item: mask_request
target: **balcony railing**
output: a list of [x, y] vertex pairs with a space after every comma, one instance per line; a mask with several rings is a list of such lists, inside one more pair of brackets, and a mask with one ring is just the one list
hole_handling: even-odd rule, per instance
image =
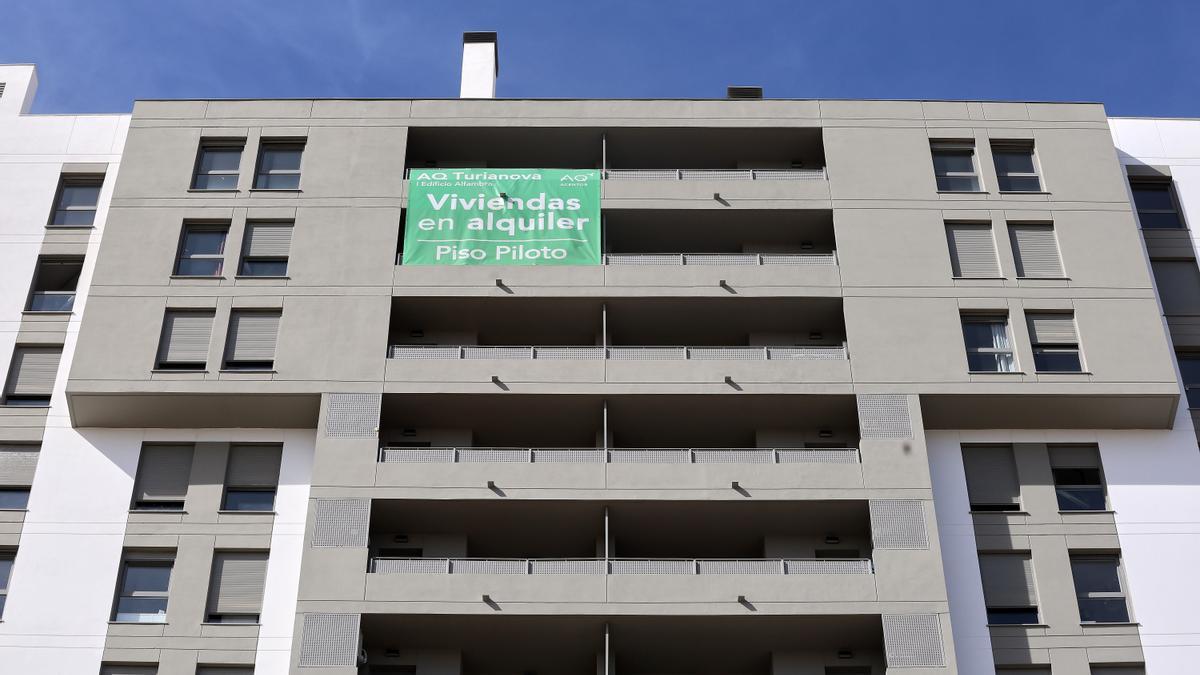
[[818, 169], [610, 169], [602, 171], [602, 177], [607, 180], [759, 180], [779, 181], [810, 180], [826, 180], [825, 168]]
[[370, 572], [380, 574], [472, 574], [503, 575], [561, 575], [565, 574], [588, 575], [860, 575], [873, 573], [872, 561], [867, 559], [539, 559], [431, 558], [380, 558], [371, 559]]
[[31, 296], [29, 306], [29, 312], [68, 312], [72, 310], [76, 292], [72, 291], [34, 291]]
[[514, 360], [537, 359], [560, 360], [583, 359], [602, 360], [723, 360], [763, 361], [768, 360], [813, 360], [834, 361], [848, 359], [845, 343], [838, 345], [749, 347], [737, 346], [702, 347], [664, 346], [624, 346], [612, 347], [590, 346], [492, 346], [392, 345], [389, 349], [389, 358], [412, 360]]
[[383, 447], [379, 450], [378, 461], [385, 463], [429, 463], [436, 464], [473, 463], [564, 463], [587, 464], [795, 464], [815, 463], [854, 464], [861, 462], [858, 448], [577, 448], [455, 447]]
[[757, 254], [753, 253], [726, 253], [610, 254], [604, 255], [604, 265], [692, 266], [756, 266], [769, 265], [833, 267], [837, 265], [836, 252], [804, 254], [780, 253]]

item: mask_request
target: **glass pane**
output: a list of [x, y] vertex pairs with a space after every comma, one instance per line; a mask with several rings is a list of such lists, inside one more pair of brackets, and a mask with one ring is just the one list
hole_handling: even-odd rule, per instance
[[1043, 351], [1035, 349], [1034, 356], [1035, 368], [1040, 372], [1082, 372], [1078, 351]]
[[258, 174], [255, 187], [259, 189], [299, 189], [300, 174], [264, 174]]
[[95, 217], [95, 210], [56, 210], [51, 225], [72, 226], [89, 226], [93, 224]]
[[59, 209], [65, 209], [71, 207], [79, 207], [84, 208], [97, 206], [100, 189], [100, 186], [84, 185], [64, 185], [61, 192], [60, 198]]
[[1128, 610], [1124, 598], [1079, 598], [1079, 607], [1081, 620], [1085, 622], [1129, 622]]
[[1041, 190], [1040, 181], [1036, 176], [1020, 177], [999, 175], [998, 178], [998, 186], [1000, 191], [1023, 192], [1037, 192]]
[[1011, 354], [984, 353], [968, 353], [968, 367], [970, 371], [979, 372], [1013, 372], [1013, 360]]
[[8, 581], [10, 577], [14, 561], [10, 558], [0, 558], [0, 589], [6, 589]]
[[1056, 490], [1059, 509], [1064, 511], [1077, 510], [1106, 510], [1106, 503], [1104, 491], [1101, 487], [1058, 487]]
[[1186, 353], [1177, 353], [1177, 358], [1183, 381], [1187, 385], [1200, 385], [1200, 355], [1194, 355]]
[[1003, 609], [987, 608], [987, 619], [989, 624], [1006, 624], [1010, 625], [1025, 624], [1038, 624], [1038, 613], [1036, 608], [1005, 608]]
[[1019, 173], [1035, 173], [1035, 171], [1032, 153], [1028, 151], [1004, 151], [993, 153], [996, 170], [998, 174]]
[[964, 338], [968, 349], [988, 348], [1003, 349], [1008, 349], [1008, 340], [1005, 322], [997, 321], [969, 321], [963, 323]]
[[26, 509], [29, 495], [29, 489], [24, 488], [22, 489], [0, 489], [0, 509]]
[[165, 618], [167, 598], [143, 598], [121, 597], [118, 602], [118, 606], [115, 619], [119, 621], [146, 622], [162, 622]]
[[1133, 187], [1132, 191], [1135, 203], [1139, 211], [1146, 210], [1175, 210], [1169, 187], [1165, 184], [1156, 185], [1138, 184]]
[[1200, 408], [1200, 387], [1195, 387], [1186, 389], [1186, 393], [1188, 405], [1189, 408]]
[[168, 565], [127, 564], [126, 566], [122, 586], [122, 595], [129, 596], [134, 594], [152, 592], [167, 593], [172, 568]]
[[190, 230], [186, 233], [181, 256], [186, 257], [198, 255], [222, 255], [226, 236], [226, 232], [217, 230]]
[[194, 189], [207, 190], [231, 190], [237, 188], [238, 174], [223, 174], [205, 175], [201, 174], [196, 176]]
[[1171, 212], [1139, 212], [1138, 217], [1141, 225], [1143, 229], [1157, 229], [1182, 228], [1183, 224], [1177, 213]]
[[973, 176], [937, 176], [937, 187], [939, 191], [948, 192], [974, 192], [979, 191], [979, 184], [977, 178]]
[[1096, 486], [1102, 483], [1099, 469], [1095, 468], [1053, 468], [1053, 473], [1055, 484], [1059, 486]]
[[300, 171], [302, 150], [295, 149], [269, 148], [263, 150], [259, 172], [264, 173], [275, 171]]
[[210, 173], [214, 171], [237, 172], [239, 168], [241, 149], [214, 149], [204, 149], [199, 165], [199, 173]]
[[1076, 559], [1071, 562], [1075, 587], [1078, 595], [1083, 595], [1089, 593], [1117, 593], [1121, 591], [1117, 567], [1117, 561], [1113, 559]]
[[37, 292], [32, 295], [29, 308], [29, 311], [71, 311], [75, 297], [74, 293], [43, 293]]
[[264, 491], [230, 490], [227, 491], [223, 508], [227, 510], [258, 511], [273, 511], [275, 494], [273, 491]]
[[973, 154], [971, 151], [935, 151], [933, 155], [933, 160], [936, 174], [953, 173], [974, 173]]
[[186, 276], [219, 276], [222, 269], [222, 260], [218, 258], [212, 258], [210, 259], [183, 259], [179, 261], [177, 275]]
[[285, 276], [287, 272], [287, 260], [248, 260], [243, 263], [241, 274], [245, 276]]

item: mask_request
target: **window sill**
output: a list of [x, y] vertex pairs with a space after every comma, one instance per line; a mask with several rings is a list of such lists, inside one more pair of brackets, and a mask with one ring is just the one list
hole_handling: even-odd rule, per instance
[[974, 277], [952, 276], [952, 280], [975, 281], [1003, 281], [1007, 280], [1007, 277], [1000, 276], [996, 277]]
[[998, 194], [1005, 195], [1050, 195], [1053, 193], [1046, 191], [1033, 191], [1011, 190], [998, 190]]
[[973, 375], [985, 375], [1008, 376], [1027, 375], [1027, 373], [1023, 371], [968, 371], [968, 374]]
[[0, 512], [28, 512], [28, 508], [16, 508], [0, 507]]
[[1017, 281], [1070, 281], [1072, 278], [1065, 276], [1045, 277], [1018, 276]]
[[1079, 371], [1035, 371], [1035, 375], [1085, 375], [1090, 376], [1094, 374], [1090, 371], [1081, 370]]
[[189, 511], [183, 510], [151, 509], [131, 509], [127, 512], [130, 514], [155, 514], [178, 515], [187, 515]]
[[1110, 509], [1086, 510], [1082, 509], [1076, 510], [1065, 510], [1059, 509], [1058, 512], [1061, 515], [1082, 514], [1086, 515], [1103, 514], [1111, 514], [1115, 515], [1115, 511]]
[[1019, 628], [1026, 629], [1033, 628], [1040, 629], [1051, 627], [1047, 624], [1040, 623], [1026, 624], [1003, 624], [989, 623], [985, 625], [989, 628]]
[[1139, 627], [1142, 625], [1138, 622], [1126, 621], [1128, 622], [1081, 622], [1080, 626], [1085, 628], [1098, 626], [1103, 627]]
[[226, 277], [222, 275], [218, 276], [204, 275], [187, 275], [171, 274], [168, 278], [175, 279], [204, 280], [220, 281], [226, 279]]
[[252, 280], [256, 279], [273, 280], [290, 280], [290, 275], [245, 275], [239, 274], [234, 277], [235, 280]]
[[261, 627], [261, 621], [255, 622], [220, 622], [204, 621], [200, 623], [203, 626], [238, 626]]
[[954, 191], [938, 190], [936, 194], [959, 194], [974, 195], [989, 194], [989, 192], [984, 190], [976, 191]]
[[968, 512], [972, 515], [1000, 515], [1023, 516], [1028, 516], [1031, 514], [1026, 511], [1007, 511], [971, 510]]
[[96, 225], [64, 225], [46, 224], [46, 229], [80, 230], [95, 229]]
[[277, 193], [299, 193], [303, 191], [298, 188], [293, 189], [281, 188], [251, 188], [248, 192], [254, 193], [258, 192]]
[[201, 374], [210, 372], [206, 368], [198, 369], [176, 368], [151, 368], [152, 373]]
[[70, 316], [75, 312], [68, 310], [23, 310], [21, 315], [46, 316]]
[[209, 189], [193, 188], [189, 188], [186, 192], [193, 193], [237, 193], [241, 191], [237, 189]]
[[51, 402], [44, 402], [46, 403], [28, 404], [14, 404], [8, 403], [0, 404], [0, 408], [11, 409], [47, 409], [51, 407]]
[[274, 510], [242, 510], [218, 509], [218, 514], [257, 515], [278, 515], [278, 512]]
[[259, 374], [276, 374], [278, 371], [272, 368], [257, 369], [255, 368], [222, 368], [218, 371], [221, 373], [236, 373]]
[[158, 622], [142, 621], [132, 621], [110, 620], [106, 623], [110, 625], [133, 626], [161, 626], [170, 625], [165, 621]]

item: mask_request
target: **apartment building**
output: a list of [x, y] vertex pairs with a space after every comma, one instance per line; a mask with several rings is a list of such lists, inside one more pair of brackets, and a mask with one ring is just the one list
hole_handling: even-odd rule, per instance
[[[1200, 545], [1194, 514], [1200, 454], [1174, 354], [1187, 384], [1188, 296], [1164, 280], [1189, 282], [1179, 260], [1196, 261], [1186, 229], [1186, 141], [1179, 131], [1148, 151], [1143, 121], [1107, 120], [1101, 104], [763, 99], [754, 88], [731, 88], [727, 100], [495, 100], [495, 34], [465, 34], [462, 99], [139, 100], [107, 168], [89, 241], [81, 284], [89, 300], [76, 345], [72, 315], [50, 404], [26, 387], [25, 364], [40, 314], [22, 313], [5, 390], [3, 481], [24, 470], [42, 440], [28, 505], [1, 510], [11, 571], [0, 637], [0, 661], [23, 673], [560, 674], [928, 675], [967, 674], [1129, 675], [1191, 672], [1198, 651], [1186, 565]], [[536, 221], [489, 219], [468, 236], [429, 214], [431, 204], [501, 211], [571, 188], [596, 197]], [[31, 244], [20, 302], [59, 303], [62, 290], [37, 281]], [[27, 238], [51, 242], [61, 198], [47, 196]], [[76, 161], [55, 159], [52, 194]], [[513, 245], [518, 230], [540, 245]]]

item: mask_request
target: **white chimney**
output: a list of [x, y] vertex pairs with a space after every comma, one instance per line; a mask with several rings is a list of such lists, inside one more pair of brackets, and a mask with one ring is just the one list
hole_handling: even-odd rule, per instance
[[38, 82], [35, 65], [30, 64], [0, 65], [0, 116], [14, 116], [28, 113], [32, 105], [37, 88]]
[[460, 98], [495, 98], [495, 84], [498, 71], [497, 36], [496, 32], [463, 32], [463, 50]]

